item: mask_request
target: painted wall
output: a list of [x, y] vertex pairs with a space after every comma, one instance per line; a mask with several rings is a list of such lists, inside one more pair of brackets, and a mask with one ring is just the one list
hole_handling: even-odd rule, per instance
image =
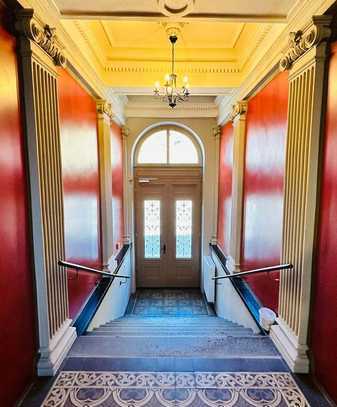
[[[288, 83], [286, 72], [278, 75], [255, 96], [249, 100], [247, 119], [244, 188], [244, 210], [243, 233], [242, 268], [262, 267], [274, 264], [279, 264], [282, 235], [283, 209], [283, 191], [285, 148], [285, 141], [287, 126]], [[271, 275], [262, 274], [246, 279], [262, 304], [275, 310], [278, 304], [278, 278], [278, 272]]]
[[219, 168], [219, 184], [218, 207], [218, 226], [217, 233], [218, 243], [225, 255], [229, 255], [230, 230], [231, 226], [232, 184], [233, 154], [233, 126], [231, 122], [229, 122], [224, 126], [222, 127], [220, 143]]
[[5, 407], [13, 406], [23, 393], [34, 377], [34, 361], [36, 353], [35, 320], [35, 312], [32, 270], [30, 262], [28, 238], [28, 218], [26, 180], [24, 167], [23, 138], [19, 107], [18, 70], [16, 56], [16, 43], [14, 37], [7, 32], [4, 16], [5, 12], [0, 3], [0, 150], [0, 237], [1, 243], [0, 266], [0, 295], [1, 299], [0, 316], [0, 363], [2, 371], [0, 390], [0, 404]]
[[333, 44], [329, 70], [328, 100], [326, 122], [326, 134], [325, 138], [323, 172], [321, 198], [321, 207], [319, 227], [319, 240], [314, 291], [312, 346], [314, 365], [314, 372], [318, 380], [337, 403], [337, 280], [337, 226], [337, 163], [336, 159], [337, 153], [337, 41]]
[[[90, 266], [98, 266], [101, 262], [100, 201], [100, 191], [96, 107], [95, 101], [80, 85], [74, 78], [64, 70], [60, 69], [59, 86], [61, 141], [64, 200], [65, 236], [66, 256], [67, 260]], [[74, 317], [79, 311], [95, 285], [97, 277], [82, 273], [77, 278], [74, 272], [68, 272], [70, 316]]]
[[124, 228], [123, 207], [123, 146], [121, 128], [116, 124], [112, 122], [111, 125], [111, 150], [112, 172], [112, 212], [113, 234], [113, 250], [115, 254], [123, 245]]

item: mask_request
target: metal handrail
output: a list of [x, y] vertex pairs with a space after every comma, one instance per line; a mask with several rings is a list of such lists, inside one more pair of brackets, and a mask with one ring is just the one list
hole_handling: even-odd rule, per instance
[[230, 274], [223, 276], [214, 277], [211, 279], [216, 280], [230, 278], [240, 278], [241, 276], [255, 274], [265, 272], [269, 272], [288, 269], [293, 269], [293, 265], [288, 263], [289, 264], [284, 264], [266, 267], [257, 269], [249, 270], [233, 274]]
[[59, 260], [58, 263], [60, 266], [64, 266], [64, 267], [82, 271], [87, 272], [94, 273], [103, 276], [128, 279], [131, 277], [129, 276], [121, 275], [114, 273], [89, 267], [74, 263], [68, 262], [63, 260]]

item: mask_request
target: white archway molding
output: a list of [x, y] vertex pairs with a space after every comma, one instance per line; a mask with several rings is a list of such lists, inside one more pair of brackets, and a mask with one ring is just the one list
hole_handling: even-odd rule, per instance
[[[150, 133], [154, 133], [157, 128], [174, 127], [179, 131], [179, 129], [190, 137], [200, 154], [200, 160], [198, 166], [203, 168], [202, 204], [201, 251], [201, 287], [203, 287], [203, 257], [209, 255], [209, 242], [214, 240], [214, 236], [216, 236], [217, 223], [216, 219], [217, 215], [217, 178], [218, 164], [219, 136], [213, 131], [216, 126], [216, 121], [211, 118], [186, 118], [181, 121], [175, 120], [157, 120], [153, 118], [129, 118], [127, 124], [127, 133], [124, 139], [125, 146], [124, 155], [124, 172], [125, 176], [124, 187], [124, 196], [125, 236], [127, 241], [135, 242], [134, 227], [134, 170], [137, 165], [137, 153], [142, 143]], [[132, 254], [132, 269], [135, 270], [135, 252], [133, 247]], [[134, 271], [133, 276], [133, 291], [136, 288]]]
[[186, 131], [196, 143], [199, 148], [201, 153], [202, 163], [203, 169], [205, 165], [205, 147], [203, 141], [199, 135], [190, 127], [182, 123], [173, 121], [162, 121], [150, 125], [143, 129], [134, 140], [131, 150], [131, 158], [130, 163], [131, 169], [130, 167], [131, 172], [129, 173], [133, 173], [133, 169], [135, 165], [137, 146], [141, 143], [143, 138], [147, 137], [148, 133], [153, 131], [157, 128], [168, 126], [171, 126], [175, 127], [180, 128]]

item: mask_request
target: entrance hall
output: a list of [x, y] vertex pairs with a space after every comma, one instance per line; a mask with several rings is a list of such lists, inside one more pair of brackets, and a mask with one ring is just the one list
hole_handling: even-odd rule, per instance
[[337, 6], [335, 0], [238, 0], [234, 2], [201, 0], [0, 0], [0, 360], [1, 364], [0, 407], [135, 407], [176, 406], [207, 407], [332, 407], [337, 403], [337, 225]]

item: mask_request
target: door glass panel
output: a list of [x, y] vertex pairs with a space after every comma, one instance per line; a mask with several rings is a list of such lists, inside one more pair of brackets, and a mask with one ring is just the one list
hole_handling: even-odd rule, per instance
[[192, 200], [177, 200], [176, 203], [176, 259], [190, 259], [192, 256]]
[[169, 164], [197, 164], [199, 161], [198, 153], [196, 148], [190, 138], [185, 135], [181, 133], [176, 131], [170, 130], [169, 141]]
[[138, 164], [167, 164], [167, 130], [162, 130], [164, 131], [159, 131], [146, 138], [140, 148], [138, 156]]
[[160, 258], [160, 200], [145, 200], [144, 203], [144, 257], [147, 259], [156, 259]]

